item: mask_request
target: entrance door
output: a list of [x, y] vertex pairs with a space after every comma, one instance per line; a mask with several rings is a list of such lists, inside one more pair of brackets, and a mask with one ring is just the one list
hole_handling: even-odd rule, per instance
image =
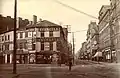
[[10, 54], [8, 54], [7, 57], [7, 63], [10, 63]]

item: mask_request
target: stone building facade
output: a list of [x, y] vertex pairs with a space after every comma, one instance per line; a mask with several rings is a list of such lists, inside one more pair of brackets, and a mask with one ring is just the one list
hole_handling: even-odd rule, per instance
[[100, 37], [99, 36], [100, 42], [100, 48], [103, 54], [103, 57], [104, 61], [116, 62], [114, 61], [119, 62], [120, 60], [119, 56], [120, 54], [119, 50], [120, 44], [119, 45], [120, 40], [120, 33], [119, 35], [120, 29], [120, 25], [119, 21], [120, 23], [120, 18], [119, 13], [120, 15], [120, 8], [119, 10], [120, 6], [120, 1], [118, 0], [110, 0], [110, 5], [104, 5], [102, 6], [100, 11], [99, 14], [99, 24], [98, 22], [99, 27], [99, 31]]
[[104, 5], [100, 8], [102, 9], [99, 11], [99, 24], [98, 22], [99, 30], [99, 50], [102, 52], [103, 56], [103, 60], [106, 61], [110, 61], [111, 57], [111, 51], [112, 51], [111, 47], [112, 43], [111, 36], [111, 30], [110, 32], [111, 28], [109, 21], [110, 23], [110, 13], [111, 7], [108, 5]]
[[119, 58], [120, 54], [120, 1], [118, 0], [110, 0], [111, 12], [111, 21], [113, 33], [113, 37], [112, 37], [115, 49], [114, 53], [116, 54], [112, 55], [112, 59], [114, 62], [114, 59], [115, 61], [114, 56], [116, 57], [116, 62], [120, 62], [120, 56]]

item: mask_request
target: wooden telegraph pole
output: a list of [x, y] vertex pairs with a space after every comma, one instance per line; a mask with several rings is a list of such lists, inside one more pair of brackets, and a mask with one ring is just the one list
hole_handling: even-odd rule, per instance
[[16, 26], [17, 22], [16, 24], [17, 20], [17, 0], [15, 0], [14, 9], [14, 45], [13, 58], [13, 74], [16, 74], [16, 47], [17, 49], [16, 44]]

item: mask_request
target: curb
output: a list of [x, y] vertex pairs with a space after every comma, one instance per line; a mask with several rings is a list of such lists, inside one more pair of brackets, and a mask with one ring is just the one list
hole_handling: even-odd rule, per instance
[[0, 77], [5, 78], [17, 78], [21, 75], [19, 74], [3, 74], [5, 75], [1, 75]]

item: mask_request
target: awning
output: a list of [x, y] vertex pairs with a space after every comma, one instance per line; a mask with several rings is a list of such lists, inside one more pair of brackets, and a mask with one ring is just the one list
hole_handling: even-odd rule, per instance
[[96, 57], [102, 57], [102, 52], [95, 52], [97, 53], [93, 56]]

